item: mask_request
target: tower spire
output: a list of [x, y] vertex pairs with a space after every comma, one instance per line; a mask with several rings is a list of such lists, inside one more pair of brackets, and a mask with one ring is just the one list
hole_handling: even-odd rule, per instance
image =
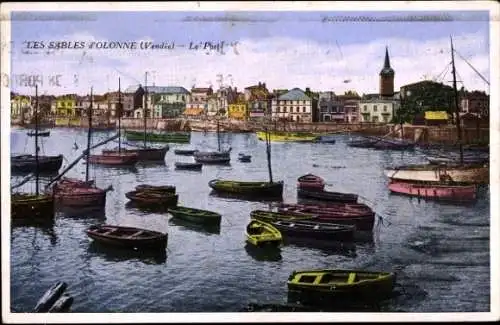
[[388, 51], [388, 47], [386, 46], [385, 58], [384, 65], [384, 69], [388, 69], [392, 68], [390, 66], [390, 61]]

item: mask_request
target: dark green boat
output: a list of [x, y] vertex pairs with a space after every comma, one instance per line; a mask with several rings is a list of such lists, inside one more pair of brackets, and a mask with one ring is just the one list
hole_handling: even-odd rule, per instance
[[266, 222], [272, 222], [280, 220], [291, 221], [310, 221], [315, 220], [316, 216], [308, 214], [298, 215], [300, 214], [295, 214], [295, 215], [278, 212], [267, 211], [261, 210], [253, 210], [250, 214], [251, 219], [254, 219]]
[[283, 191], [283, 181], [273, 182], [256, 182], [234, 181], [228, 180], [214, 179], [207, 184], [214, 190], [218, 192], [225, 193], [235, 194], [245, 196], [255, 196], [278, 197], [282, 197]]
[[218, 213], [210, 211], [199, 209], [185, 207], [179, 206], [169, 207], [167, 211], [176, 218], [198, 223], [205, 224], [220, 224], [221, 220], [221, 215]]
[[[174, 143], [190, 143], [191, 133], [181, 132], [157, 133], [153, 132], [147, 132], [146, 135], [146, 141], [151, 142]], [[125, 136], [127, 140], [132, 141], [144, 141], [144, 132], [130, 131], [125, 131]]]
[[142, 184], [135, 187], [136, 192], [137, 191], [144, 192], [148, 191], [152, 192], [167, 193], [176, 194], [176, 187], [172, 185], [156, 185]]

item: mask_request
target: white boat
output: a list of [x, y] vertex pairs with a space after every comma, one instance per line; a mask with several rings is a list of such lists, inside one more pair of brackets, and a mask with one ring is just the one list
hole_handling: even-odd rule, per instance
[[489, 182], [489, 167], [486, 165], [430, 165], [408, 165], [383, 170], [385, 174], [390, 179], [407, 181], [428, 182], [453, 181], [453, 182], [473, 184], [481, 184]]

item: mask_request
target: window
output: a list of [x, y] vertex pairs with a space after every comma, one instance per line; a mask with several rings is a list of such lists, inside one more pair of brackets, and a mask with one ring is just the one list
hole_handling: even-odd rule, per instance
[[368, 110], [367, 105], [364, 105], [363, 107], [364, 111], [367, 111]]
[[306, 111], [306, 107], [303, 107], [303, 113], [307, 112]]
[[385, 104], [383, 107], [383, 111], [386, 112], [387, 111], [387, 107]]
[[298, 106], [297, 108], [296, 106], [296, 112], [299, 112], [300, 111]]
[[374, 105], [373, 107], [373, 111], [376, 112], [377, 112], [377, 105]]

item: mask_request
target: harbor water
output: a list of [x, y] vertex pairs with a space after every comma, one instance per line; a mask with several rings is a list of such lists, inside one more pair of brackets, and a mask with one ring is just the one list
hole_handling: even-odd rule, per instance
[[[68, 291], [74, 298], [72, 312], [237, 312], [250, 303], [287, 303], [287, 278], [293, 270], [317, 268], [346, 268], [396, 272], [399, 294], [381, 306], [383, 312], [485, 312], [490, 310], [490, 265], [489, 261], [490, 209], [488, 186], [481, 187], [477, 203], [467, 206], [439, 203], [390, 194], [383, 171], [384, 167], [426, 161], [419, 150], [404, 152], [347, 147], [348, 135], [337, 135], [335, 144], [303, 143], [272, 143], [273, 180], [284, 180], [284, 202], [296, 203], [296, 181], [299, 176], [310, 173], [324, 177], [328, 190], [359, 194], [361, 202], [368, 204], [378, 215], [372, 234], [355, 243], [325, 248], [291, 245], [282, 246], [279, 256], [271, 258], [257, 254], [246, 247], [244, 232], [252, 210], [270, 208], [272, 203], [223, 198], [212, 194], [207, 182], [216, 178], [253, 181], [268, 180], [265, 142], [258, 141], [255, 134], [221, 134], [223, 147], [232, 147], [230, 166], [204, 165], [202, 171], [178, 171], [173, 167], [176, 161], [192, 161], [192, 157], [174, 155], [174, 148], [192, 148], [211, 150], [218, 148], [216, 134], [193, 132], [190, 145], [171, 144], [163, 165], [138, 165], [132, 169], [103, 168], [91, 165], [90, 175], [102, 189], [112, 184], [113, 190], [108, 192], [105, 215], [58, 213], [51, 227], [18, 226], [11, 229], [10, 273], [11, 281], [11, 311], [16, 312], [30, 312], [43, 293], [57, 281], [68, 283]], [[210, 232], [171, 222], [168, 214], [144, 212], [126, 205], [125, 193], [144, 183], [156, 185], [172, 184], [176, 186], [180, 205], [214, 211], [222, 214], [220, 232]], [[107, 249], [94, 244], [83, 231], [90, 225], [103, 222], [168, 232], [168, 246], [164, 255], [143, 255]], [[50, 137], [41, 139], [41, 152], [46, 155], [64, 154], [65, 158], [61, 170], [79, 156], [86, 146], [87, 136], [86, 130], [51, 129]], [[24, 129], [11, 129], [11, 153], [34, 153], [34, 145]], [[82, 160], [68, 173], [68, 177], [84, 178], [85, 166]], [[250, 163], [239, 162], [237, 158], [240, 151], [253, 156]], [[93, 144], [113, 134], [101, 132], [93, 135]], [[110, 143], [95, 150], [115, 147], [117, 143]], [[25, 184], [24, 190], [34, 190], [34, 184]], [[13, 184], [23, 177], [12, 177]]]

